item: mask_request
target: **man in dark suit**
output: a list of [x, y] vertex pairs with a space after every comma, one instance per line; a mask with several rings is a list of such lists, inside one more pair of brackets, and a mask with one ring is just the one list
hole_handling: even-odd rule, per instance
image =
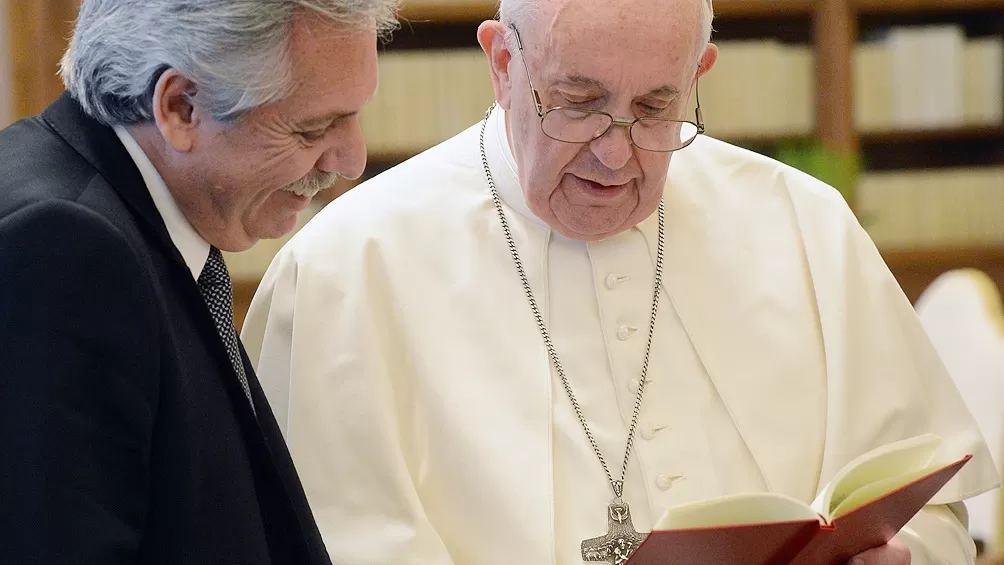
[[395, 25], [392, 0], [202, 0], [198, 2], [144, 2], [137, 0], [85, 0], [61, 72], [68, 92], [37, 117], [25, 119], [0, 132], [0, 508], [0, 564], [90, 564], [165, 563], [304, 564], [329, 562], [283, 439], [233, 327], [230, 280], [220, 251], [243, 251], [260, 239], [287, 234], [312, 196], [340, 176], [357, 177], [365, 166], [365, 148], [356, 114], [376, 89], [376, 37]]

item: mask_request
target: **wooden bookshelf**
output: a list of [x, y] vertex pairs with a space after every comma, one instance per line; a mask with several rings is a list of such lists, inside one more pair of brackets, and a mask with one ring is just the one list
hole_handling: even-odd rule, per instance
[[469, 23], [492, 18], [496, 15], [497, 6], [495, 2], [473, 1], [469, 2], [461, 0], [449, 1], [405, 1], [401, 3], [400, 18], [405, 25], [425, 22], [448, 23]]
[[[428, 22], [447, 23], [464, 23], [496, 17], [497, 2], [453, 0], [411, 1], [405, 0], [401, 5], [400, 15], [402, 19], [412, 23]], [[752, 17], [761, 17], [783, 15], [811, 15], [818, 0], [714, 0], [715, 18]]]
[[[482, 21], [496, 17], [496, 2], [454, 0], [412, 1], [404, 0], [400, 10], [402, 27], [393, 33], [389, 48], [395, 50], [476, 47], [476, 28]], [[811, 43], [813, 36], [811, 21], [818, 0], [715, 0], [715, 37], [720, 40], [746, 39], [773, 36], [787, 42]]]
[[916, 302], [922, 292], [941, 274], [949, 270], [965, 268], [976, 268], [986, 273], [997, 285], [999, 290], [1004, 294], [1004, 245], [979, 247], [950, 247], [927, 249], [883, 250], [882, 256], [911, 302]]
[[814, 20], [817, 82], [816, 87], [816, 126], [819, 137], [829, 148], [848, 153], [856, 152], [859, 147], [859, 138], [854, 126], [853, 107], [853, 57], [857, 38], [857, 20], [848, 0], [819, 0]]
[[820, 0], [715, 0], [713, 4], [716, 18], [745, 17], [764, 17], [780, 15], [811, 15], [816, 6]]
[[1004, 13], [1004, 0], [853, 0], [854, 6], [858, 13], [863, 14], [907, 14], [905, 15], [969, 12], [976, 11], [998, 11]]
[[972, 126], [932, 129], [918, 130], [893, 130], [881, 132], [867, 132], [862, 134], [862, 142], [871, 145], [906, 143], [941, 142], [946, 141], [952, 142], [991, 141], [1004, 140], [1004, 124], [995, 126]]
[[863, 160], [866, 170], [879, 171], [925, 168], [1004, 166], [1004, 126], [975, 126], [967, 127], [921, 130], [874, 132], [862, 134], [860, 143]]
[[63, 86], [57, 74], [58, 65], [66, 46], [66, 39], [70, 36], [79, 6], [79, 0], [13, 0], [7, 2], [7, 21], [12, 23], [9, 28], [10, 44], [0, 47], [9, 50], [12, 58], [14, 111], [15, 118], [38, 113], [63, 92]]

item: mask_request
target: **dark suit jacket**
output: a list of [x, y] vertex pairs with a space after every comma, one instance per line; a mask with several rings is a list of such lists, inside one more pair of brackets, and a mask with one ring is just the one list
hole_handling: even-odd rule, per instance
[[245, 355], [245, 364], [257, 410], [255, 418], [191, 273], [170, 238], [136, 166], [112, 130], [87, 117], [75, 101], [65, 94], [39, 117], [25, 119], [0, 132], [0, 563], [23, 564], [308, 564], [329, 562], [281, 434]]

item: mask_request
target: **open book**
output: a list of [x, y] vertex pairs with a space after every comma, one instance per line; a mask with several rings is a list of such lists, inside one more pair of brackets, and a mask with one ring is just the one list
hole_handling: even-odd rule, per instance
[[855, 555], [886, 543], [948, 482], [972, 456], [967, 455], [957, 460], [935, 459], [942, 440], [932, 433], [885, 445], [860, 456], [841, 469], [810, 505], [784, 495], [773, 493], [743, 493], [669, 508], [627, 563], [633, 565], [838, 565]]

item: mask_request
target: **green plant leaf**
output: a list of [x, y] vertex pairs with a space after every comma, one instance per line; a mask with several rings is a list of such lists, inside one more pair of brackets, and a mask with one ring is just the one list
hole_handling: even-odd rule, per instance
[[857, 184], [862, 168], [860, 154], [856, 153], [841, 152], [830, 148], [818, 141], [811, 142], [787, 143], [779, 146], [775, 155], [777, 160], [802, 171], [832, 186], [842, 194], [847, 202], [853, 206]]

